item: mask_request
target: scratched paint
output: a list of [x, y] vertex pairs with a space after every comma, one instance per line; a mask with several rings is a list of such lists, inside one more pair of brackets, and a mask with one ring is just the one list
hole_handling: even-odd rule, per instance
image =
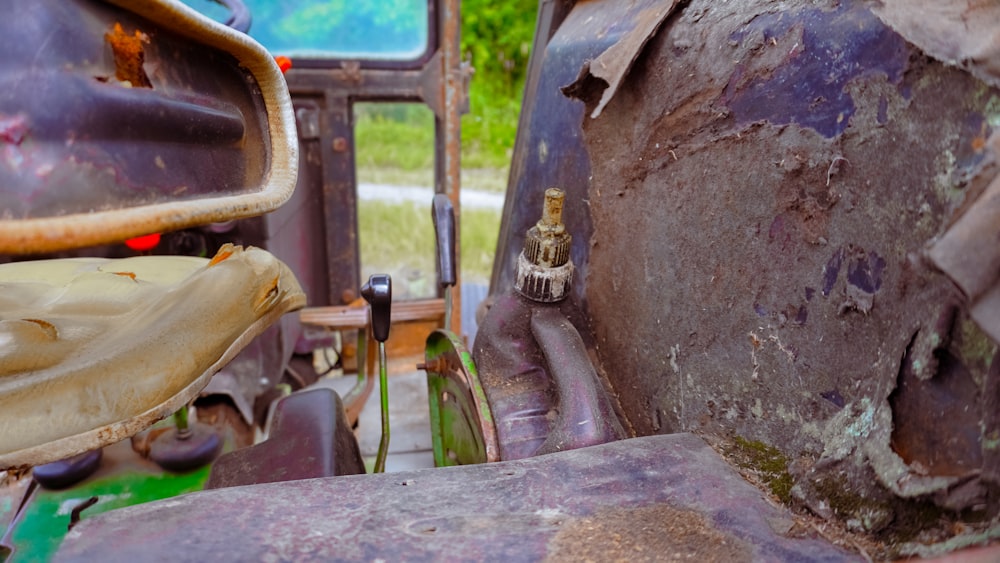
[[[734, 113], [739, 124], [766, 121], [775, 125], [794, 123], [813, 129], [828, 138], [838, 136], [848, 127], [850, 118], [855, 112], [855, 103], [847, 88], [851, 81], [881, 73], [892, 83], [899, 84], [907, 65], [908, 51], [904, 40], [884, 24], [861, 3], [845, 3], [835, 10], [805, 9], [789, 17], [785, 12], [760, 15], [731, 36], [731, 40], [740, 43], [763, 40], [762, 50], [788, 48], [779, 65], [754, 72], [743, 63], [737, 65], [723, 96], [725, 102]], [[880, 109], [880, 122], [887, 117]]]

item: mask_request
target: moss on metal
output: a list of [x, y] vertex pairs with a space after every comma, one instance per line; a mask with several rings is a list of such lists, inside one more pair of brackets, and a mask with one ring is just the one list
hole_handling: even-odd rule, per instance
[[776, 448], [755, 440], [749, 440], [740, 436], [736, 436], [731, 447], [728, 452], [736, 463], [742, 468], [751, 470], [757, 473], [773, 494], [779, 498], [786, 505], [791, 503], [791, 489], [794, 483], [792, 476], [788, 473], [788, 459]]

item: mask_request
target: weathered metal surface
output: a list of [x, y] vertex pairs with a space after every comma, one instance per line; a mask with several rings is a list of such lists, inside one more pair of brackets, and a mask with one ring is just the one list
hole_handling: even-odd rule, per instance
[[[628, 554], [643, 549], [654, 557], [676, 551], [698, 560], [719, 560], [718, 554], [740, 553], [745, 561], [849, 561], [851, 556], [819, 540], [784, 537], [792, 525], [789, 513], [768, 503], [701, 440], [688, 434], [630, 440], [525, 460], [391, 474], [317, 479], [207, 491], [86, 518], [69, 532], [55, 560], [148, 561], [261, 560], [386, 561], [495, 560], [532, 561], [587, 552], [594, 560], [622, 545]], [[697, 531], [713, 539], [688, 546], [685, 537], [669, 532], [684, 523], [696, 522]], [[592, 523], [624, 525], [617, 538], [586, 528]], [[661, 530], [651, 545], [643, 527]]]
[[321, 132], [317, 150], [323, 154], [322, 179], [322, 200], [326, 228], [323, 239], [326, 249], [326, 263], [329, 294], [333, 303], [348, 303], [357, 298], [357, 289], [360, 285], [360, 255], [358, 235], [357, 201], [353, 111], [350, 99], [333, 91], [327, 91], [324, 96], [325, 104], [321, 122]]
[[424, 368], [427, 373], [427, 380], [432, 442], [436, 466], [465, 465], [499, 461], [500, 455], [493, 416], [471, 355], [459, 337], [449, 331], [439, 330], [432, 333], [427, 339]]
[[[995, 474], [997, 440], [978, 437], [982, 424], [996, 424], [986, 392], [997, 387], [988, 371], [997, 349], [960, 307], [947, 331], [937, 329], [963, 296], [923, 256], [927, 243], [942, 233], [969, 193], [969, 180], [986, 169], [985, 142], [1000, 119], [1000, 92], [963, 71], [932, 60], [886, 25], [863, 2], [785, 3], [780, 9], [767, 2], [719, 3], [693, 0], [665, 24], [599, 118], [585, 121], [585, 138], [593, 175], [586, 198], [594, 228], [584, 289], [598, 355], [634, 428], [642, 434], [680, 431], [743, 436], [781, 449], [797, 486], [792, 493], [820, 514], [836, 515], [860, 530], [921, 534], [921, 541], [936, 542], [955, 533], [947, 526], [917, 521], [930, 499], [941, 507], [996, 512], [1000, 504], [980, 476]], [[896, 439], [943, 444], [963, 455], [893, 450], [894, 422]], [[592, 2], [577, 7], [609, 14], [621, 11], [617, 2]], [[932, 411], [948, 416], [948, 424], [930, 424]], [[987, 519], [966, 529], [967, 535], [990, 524]], [[915, 358], [912, 380], [903, 363]], [[908, 422], [920, 410], [925, 422]]]
[[[970, 371], [948, 346], [934, 351], [936, 365], [931, 378], [923, 379], [916, 372], [921, 363], [916, 356], [916, 347], [911, 345], [902, 359], [896, 390], [888, 397], [893, 414], [892, 448], [905, 462], [916, 470], [929, 475], [966, 477], [977, 474], [982, 465], [983, 458], [980, 421], [982, 417], [979, 402], [980, 386], [972, 379]], [[948, 421], [946, 431], [937, 430], [944, 420]], [[946, 330], [951, 333], [952, 327], [948, 326]]]
[[[562, 89], [578, 90], [580, 95], [572, 96], [583, 99], [584, 90], [594, 88], [599, 98], [595, 100], [594, 108], [589, 115], [593, 118], [597, 118], [614, 95], [644, 47], [663, 22], [678, 4], [678, 0], [662, 0], [650, 5], [634, 17], [634, 25], [606, 50], [593, 60], [584, 62], [580, 76], [574, 84]], [[603, 83], [603, 87], [596, 87], [595, 80]]]
[[534, 455], [549, 434], [556, 415], [556, 388], [548, 373], [546, 360], [531, 334], [531, 318], [534, 307], [559, 307], [559, 304], [537, 305], [511, 290], [497, 297], [478, 331], [473, 353], [483, 388], [488, 400], [495, 424], [501, 460], [523, 459]]
[[967, 0], [885, 0], [872, 8], [880, 18], [904, 37], [931, 56], [948, 64], [965, 68], [981, 79], [1000, 88], [1000, 37], [997, 33], [997, 23], [1000, 19], [1000, 6], [995, 2], [971, 2]]
[[3, 51], [9, 55], [0, 73], [5, 95], [0, 104], [0, 135], [4, 156], [0, 165], [0, 254], [27, 254], [113, 242], [134, 236], [265, 213], [287, 200], [294, 185], [297, 154], [291, 108], [280, 70], [266, 51], [248, 37], [200, 17], [180, 3], [157, 0], [121, 3], [124, 9], [97, 2], [79, 0], [68, 2], [37, 2], [25, 8], [3, 34]]
[[1000, 159], [1000, 135], [994, 133], [987, 145], [991, 159], [989, 171], [983, 170], [978, 177], [986, 179], [992, 177], [992, 181], [979, 196], [973, 192], [969, 196], [970, 202], [952, 226], [930, 248], [928, 254], [931, 260], [959, 286], [969, 303], [972, 317], [994, 341], [1000, 342], [1000, 249], [996, 243], [1000, 230], [1000, 174], [996, 174], [997, 164]]
[[625, 436], [578, 332], [568, 319], [564, 311], [573, 311], [570, 304], [537, 303], [511, 291], [498, 297], [480, 327], [474, 349], [476, 365], [495, 422], [501, 460], [512, 460], [621, 439]]
[[[461, 183], [460, 165], [461, 161], [461, 115], [469, 112], [468, 92], [469, 66], [463, 63], [460, 41], [461, 25], [460, 0], [441, 0], [438, 4], [441, 35], [440, 43], [442, 78], [440, 88], [443, 112], [436, 113], [435, 126], [435, 193], [447, 195], [454, 210], [456, 232], [460, 232], [461, 218], [460, 191]], [[454, 248], [456, 277], [451, 293], [452, 307], [461, 311], [461, 295], [460, 240], [456, 239]], [[455, 334], [461, 334], [461, 315], [451, 315], [450, 326], [443, 327]]]
[[[587, 199], [587, 189], [590, 184], [590, 158], [582, 142], [582, 122], [585, 114], [584, 103], [566, 98], [559, 89], [575, 81], [584, 62], [594, 59], [624, 36], [642, 24], [641, 16], [660, 4], [662, 0], [644, 0], [626, 3], [618, 2], [613, 10], [603, 9], [601, 2], [580, 2], [567, 13], [568, 3], [555, 0], [540, 3], [539, 25], [532, 54], [512, 162], [491, 284], [491, 295], [502, 293], [513, 286], [517, 260], [524, 245], [525, 233], [536, 223], [546, 188], [557, 187], [566, 191], [568, 202]], [[574, 205], [566, 208], [563, 219], [575, 240], [571, 248], [571, 258], [577, 268], [577, 280], [586, 279], [588, 269], [589, 240], [593, 232], [587, 207]], [[579, 305], [585, 298], [582, 283], [574, 287], [570, 298]]]
[[[494, 417], [502, 459], [509, 460], [595, 445], [625, 438], [624, 433], [579, 332], [560, 309], [568, 295], [574, 268], [570, 252], [573, 237], [562, 221], [566, 193], [559, 189], [546, 189], [540, 220], [526, 233], [524, 249], [519, 257], [514, 287], [497, 299], [483, 320], [474, 348], [484, 390]], [[570, 304], [565, 310], [575, 311]]]
[[548, 374], [555, 386], [557, 415], [545, 440], [540, 446], [536, 455], [579, 448], [624, 439], [626, 435], [619, 422], [604, 388], [592, 364], [581, 336], [573, 325], [558, 309], [551, 307], [537, 307], [532, 312], [530, 324], [534, 341], [545, 357]]
[[312, 390], [294, 393], [280, 400], [275, 407], [268, 439], [254, 446], [227, 453], [214, 462], [206, 488], [210, 489], [341, 475], [365, 474], [364, 467], [356, 440], [349, 425], [340, 399], [332, 389], [318, 388]]

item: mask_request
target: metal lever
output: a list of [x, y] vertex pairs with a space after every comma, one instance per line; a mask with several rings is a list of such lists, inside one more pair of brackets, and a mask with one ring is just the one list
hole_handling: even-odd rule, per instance
[[375, 274], [370, 276], [369, 281], [361, 288], [361, 294], [370, 305], [370, 316], [373, 336], [376, 341], [383, 343], [388, 339], [390, 328], [391, 300], [392, 295], [391, 286], [391, 277], [387, 274]]
[[445, 301], [445, 315], [444, 328], [451, 329], [452, 303], [451, 287], [457, 283], [456, 268], [456, 236], [454, 208], [449, 198], [444, 194], [436, 194], [433, 199], [432, 208], [432, 219], [436, 235], [437, 257], [437, 270], [439, 283], [443, 290]]
[[389, 412], [387, 382], [387, 365], [385, 349], [385, 343], [389, 335], [391, 320], [391, 277], [386, 274], [373, 274], [361, 289], [361, 294], [369, 304], [372, 335], [378, 343], [381, 410], [382, 424], [382, 434], [376, 459], [374, 473], [384, 473], [386, 459], [390, 437]]

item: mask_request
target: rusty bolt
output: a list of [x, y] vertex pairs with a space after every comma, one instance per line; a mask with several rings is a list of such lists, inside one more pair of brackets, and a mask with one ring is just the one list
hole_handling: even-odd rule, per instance
[[418, 370], [422, 370], [429, 371], [437, 373], [443, 372], [447, 366], [445, 362], [440, 358], [435, 359], [424, 363], [422, 362], [417, 364], [416, 367]]
[[571, 237], [566, 231], [565, 226], [562, 222], [562, 214], [565, 197], [565, 193], [561, 189], [552, 188], [545, 190], [542, 217], [526, 234], [524, 253], [526, 258], [533, 264], [544, 267], [556, 267], [561, 266], [569, 260]]
[[543, 214], [540, 223], [540, 227], [547, 228], [547, 230], [560, 232], [565, 229], [562, 224], [562, 212], [565, 198], [565, 194], [562, 190], [555, 188], [550, 188], [545, 191], [544, 197]]
[[562, 190], [551, 188], [546, 190], [541, 219], [527, 231], [523, 250], [518, 260], [514, 286], [521, 295], [535, 301], [546, 303], [553, 303], [565, 299], [568, 294], [574, 268], [570, 256], [572, 238], [562, 221], [562, 213], [566, 195]]
[[333, 150], [339, 153], [346, 152], [348, 148], [348, 140], [344, 137], [336, 137], [333, 141]]

